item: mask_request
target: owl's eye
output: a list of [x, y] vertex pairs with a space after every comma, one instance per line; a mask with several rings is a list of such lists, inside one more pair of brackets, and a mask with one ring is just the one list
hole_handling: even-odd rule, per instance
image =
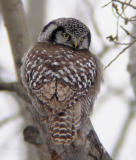
[[66, 33], [63, 33], [63, 35], [64, 39], [69, 40], [70, 39], [70, 35]]

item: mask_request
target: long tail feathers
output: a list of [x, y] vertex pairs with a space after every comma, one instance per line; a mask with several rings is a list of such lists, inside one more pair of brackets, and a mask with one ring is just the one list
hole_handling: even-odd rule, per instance
[[66, 112], [61, 112], [53, 119], [51, 127], [52, 135], [52, 139], [54, 143], [59, 144], [69, 144], [74, 140], [75, 134], [75, 129], [72, 121], [72, 117], [70, 113]]

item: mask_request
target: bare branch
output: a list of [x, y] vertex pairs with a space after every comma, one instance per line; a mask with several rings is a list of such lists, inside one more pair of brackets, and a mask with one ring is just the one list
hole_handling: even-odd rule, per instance
[[135, 21], [136, 19], [133, 18], [135, 17], [131, 17], [129, 18], [125, 16], [127, 15], [123, 16], [123, 15], [125, 11], [125, 9], [129, 6], [124, 7], [126, 8], [123, 7], [121, 11], [118, 9], [118, 5], [114, 3], [112, 3], [112, 7], [115, 9], [116, 13], [118, 16], [119, 17], [120, 17], [125, 20], [125, 24], [126, 24], [131, 21]]
[[[17, 77], [20, 83], [20, 73], [21, 59], [23, 55], [28, 49], [30, 46], [31, 42], [30, 37], [28, 33], [24, 12], [22, 5], [21, 0], [0, 0], [1, 12], [2, 13], [4, 22], [7, 29], [8, 34], [12, 50], [12, 53], [16, 70], [17, 72]], [[21, 85], [21, 84], [9, 84], [8, 87], [6, 83], [2, 88], [2, 83], [1, 85], [1, 89], [9, 91], [9, 90], [14, 91], [19, 95], [25, 99], [25, 101], [29, 101], [25, 90], [24, 89]], [[29, 145], [26, 145], [27, 150], [27, 154], [26, 157], [28, 160], [33, 159], [33, 160], [38, 159], [37, 156], [37, 150]], [[18, 97], [17, 100], [19, 105], [19, 109], [21, 112], [25, 110], [25, 107], [22, 107], [22, 104]], [[23, 119], [24, 117], [24, 122], [25, 124], [28, 123], [28, 118], [27, 114], [23, 114], [22, 117]], [[32, 117], [29, 117], [29, 122], [31, 118]]]
[[1, 82], [0, 85], [0, 90], [3, 91], [1, 90], [6, 91], [10, 91], [15, 92], [22, 98], [26, 101], [26, 102], [31, 103], [29, 98], [28, 97], [26, 92], [24, 88], [21, 84], [17, 82], [13, 82], [9, 83]]
[[126, 47], [114, 58], [112, 58], [114, 59], [110, 61], [104, 68], [104, 70], [108, 68], [113, 62], [117, 60], [117, 57], [118, 59], [120, 55], [121, 55], [129, 48], [136, 42], [136, 40], [135, 40], [132, 42]]
[[132, 5], [129, 3], [117, 0], [112, 0], [112, 2], [117, 2], [123, 5], [129, 6], [134, 9], [136, 9], [136, 6]]
[[18, 87], [18, 83], [16, 82], [7, 83], [1, 82], [0, 85], [0, 90], [14, 91], [16, 91], [18, 89], [17, 85]]
[[[40, 122], [40, 119], [44, 119], [46, 118], [42, 118], [40, 114], [39, 116], [36, 110], [35, 111], [34, 117], [37, 117], [37, 122], [40, 126], [36, 129], [35, 127], [29, 126], [24, 130], [24, 137], [26, 141], [33, 144], [39, 149], [40, 155], [40, 160], [45, 160], [43, 159], [50, 160], [86, 160], [90, 159], [103, 160], [111, 160], [110, 156], [109, 155], [104, 148], [100, 142], [98, 137], [97, 136], [95, 131], [94, 130], [89, 118], [82, 122], [81, 130], [80, 128], [77, 133], [77, 138], [74, 142], [69, 145], [56, 145], [51, 142], [50, 137], [47, 125], [45, 122], [44, 124]], [[41, 133], [40, 135], [37, 133]], [[40, 132], [38, 130], [39, 128]]]
[[120, 26], [125, 32], [125, 33], [131, 37], [131, 38], [136, 39], [136, 36], [133, 35], [127, 30], [122, 26]]
[[10, 41], [13, 53], [13, 55], [17, 72], [17, 76], [19, 80], [20, 78], [20, 72], [21, 58], [23, 55], [27, 50], [30, 46], [30, 41], [28, 32], [26, 24], [24, 12], [21, 1], [19, 0], [0, 0], [1, 5], [1, 9], [2, 13], [6, 28], [7, 28], [8, 34]]
[[[135, 21], [135, 19], [136, 21], [135, 16], [129, 15], [129, 17], [128, 19], [128, 14], [125, 13], [125, 11], [129, 6], [129, 8], [131, 7], [133, 8], [131, 4], [132, 0], [129, 0], [129, 2], [116, 0], [113, 0], [109, 2], [112, 2], [112, 9], [114, 9], [113, 12], [114, 10], [116, 14], [115, 15], [117, 19], [117, 27], [116, 36], [111, 35], [108, 37], [107, 37], [111, 42], [112, 40], [115, 44], [122, 45], [128, 45], [129, 47], [129, 43], [123, 43], [118, 41], [119, 37], [119, 26], [120, 26], [123, 31], [125, 31], [126, 34], [135, 40], [136, 38], [132, 33], [131, 33], [126, 29], [122, 26], [119, 25], [119, 24], [120, 22], [119, 20], [120, 18], [124, 20], [126, 25], [129, 23], [127, 22], [131, 22], [132, 25], [133, 25], [132, 21]], [[106, 5], [107, 6], [109, 3]], [[131, 42], [130, 45], [131, 47]]]
[[13, 120], [14, 120], [19, 117], [21, 113], [17, 113], [13, 115], [12, 115], [7, 118], [5, 118], [5, 119], [0, 121], [0, 127], [1, 127], [7, 123]]
[[111, 3], [113, 2], [111, 1], [102, 6], [102, 8], [106, 7]]

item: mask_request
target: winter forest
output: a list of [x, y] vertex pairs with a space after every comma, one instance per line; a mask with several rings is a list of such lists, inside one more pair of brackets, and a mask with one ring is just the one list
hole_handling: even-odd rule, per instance
[[[92, 132], [90, 131], [85, 140], [89, 145], [87, 149], [88, 157], [90, 156], [90, 160], [135, 160], [136, 158], [136, 105], [136, 0], [50, 0], [0, 0], [0, 111], [0, 159], [3, 160], [72, 160], [87, 160], [80, 157], [80, 145], [75, 147], [71, 146], [64, 146], [68, 148], [68, 153], [64, 153], [62, 148], [60, 146], [59, 153], [47, 145], [49, 144], [44, 145], [43, 140], [40, 136], [43, 130], [39, 132], [33, 121], [33, 111], [29, 111], [32, 105], [26, 91], [22, 85], [20, 77], [20, 72], [21, 60], [24, 54], [33, 45], [42, 29], [48, 22], [61, 17], [70, 17], [78, 19], [89, 27], [91, 34], [91, 40], [90, 51], [99, 58], [103, 65], [103, 80], [101, 89], [94, 105], [93, 111], [90, 117], [90, 127], [92, 127]], [[33, 134], [29, 134], [24, 132], [26, 128]], [[78, 155], [74, 158], [68, 158], [67, 155], [71, 155], [71, 157]], [[86, 157], [86, 151], [83, 151], [83, 157]]]

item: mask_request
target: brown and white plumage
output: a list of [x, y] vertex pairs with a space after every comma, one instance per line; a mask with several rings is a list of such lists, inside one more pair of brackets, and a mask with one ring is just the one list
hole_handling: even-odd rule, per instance
[[[67, 45], [66, 45], [64, 41], [64, 45], [60, 43], [60, 40], [57, 44], [58, 39], [52, 42], [49, 37], [61, 25], [64, 27], [65, 32], [70, 34], [69, 30], [66, 32], [65, 27], [71, 26], [73, 27], [71, 31], [79, 31], [76, 27], [80, 26], [83, 31], [85, 30], [84, 36], [88, 35], [89, 31], [86, 26], [81, 23], [77, 20], [71, 19], [74, 23], [72, 24], [65, 25], [69, 19], [58, 19], [58, 20], [52, 22], [56, 22], [56, 29], [54, 24], [50, 23], [45, 27], [43, 31], [45, 35], [42, 34], [39, 39], [24, 57], [23, 61], [23, 65], [21, 70], [22, 74], [22, 79], [23, 83], [26, 88], [34, 106], [39, 113], [43, 115], [47, 115], [48, 119], [47, 123], [51, 134], [51, 137], [54, 143], [63, 144], [69, 144], [76, 138], [77, 130], [80, 125], [82, 121], [82, 117], [90, 115], [93, 105], [95, 99], [100, 87], [101, 78], [101, 66], [99, 60], [85, 47], [89, 46], [84, 39], [83, 45], [77, 48], [71, 47], [74, 40]], [[59, 39], [61, 34], [59, 29], [58, 35]], [[74, 33], [76, 38], [80, 35]], [[73, 26], [75, 22], [77, 25]], [[51, 30], [48, 30], [50, 26]], [[65, 22], [63, 25], [63, 20]], [[80, 33], [81, 36], [84, 35]]]

